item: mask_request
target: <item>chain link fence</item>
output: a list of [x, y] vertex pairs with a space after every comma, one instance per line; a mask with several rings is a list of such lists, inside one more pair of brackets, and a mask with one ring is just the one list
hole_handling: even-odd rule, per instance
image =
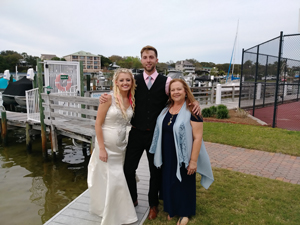
[[246, 50], [243, 49], [240, 88], [240, 92], [239, 107], [250, 111], [252, 115], [264, 121], [273, 127], [278, 127], [290, 130], [296, 130], [300, 131], [300, 75], [300, 34], [284, 35], [281, 31], [280, 36]]

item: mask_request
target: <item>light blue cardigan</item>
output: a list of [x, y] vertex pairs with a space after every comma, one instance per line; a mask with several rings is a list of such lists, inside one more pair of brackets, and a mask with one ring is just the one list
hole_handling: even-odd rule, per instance
[[[173, 132], [175, 144], [177, 159], [177, 168], [176, 175], [180, 182], [181, 180], [180, 168], [183, 162], [187, 168], [188, 167], [191, 155], [192, 148], [193, 142], [192, 127], [190, 122], [191, 112], [186, 108], [186, 104], [185, 102], [178, 114], [175, 122], [173, 128]], [[197, 171], [201, 176], [201, 184], [206, 190], [213, 183], [214, 179], [212, 171], [211, 166], [210, 160], [205, 147], [203, 140], [197, 162]], [[157, 119], [152, 142], [150, 149], [150, 153], [154, 154], [154, 165], [157, 167], [161, 167], [162, 163], [162, 126], [163, 120], [169, 108], [165, 108], [160, 114]]]

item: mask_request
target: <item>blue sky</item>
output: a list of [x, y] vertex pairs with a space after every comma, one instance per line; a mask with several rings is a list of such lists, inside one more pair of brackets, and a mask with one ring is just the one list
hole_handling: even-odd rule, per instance
[[300, 0], [253, 0], [249, 1], [237, 0], [163, 0], [154, 0], [150, 1], [140, 0], [28, 0], [0, 0], [0, 51], [7, 50], [13, 50], [21, 53], [26, 52], [31, 55], [38, 56], [42, 54], [55, 54], [60, 57], [82, 50], [96, 54], [101, 54], [107, 57], [112, 55], [129, 56], [139, 56], [140, 49], [144, 46], [149, 44], [157, 48], [159, 61], [162, 62], [183, 60], [193, 58], [201, 62], [229, 63], [239, 20], [237, 48], [235, 59], [235, 63], [240, 63], [242, 48], [246, 49], [275, 37], [282, 31], [286, 34], [294, 34], [298, 32]]

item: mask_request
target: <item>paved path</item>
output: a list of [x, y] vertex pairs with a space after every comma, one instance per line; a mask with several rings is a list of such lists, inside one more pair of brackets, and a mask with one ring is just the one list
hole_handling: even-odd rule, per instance
[[274, 179], [295, 184], [300, 184], [300, 157], [293, 156], [277, 153], [273, 153], [236, 147], [220, 144], [215, 143], [205, 142], [205, 145], [211, 160], [212, 167], [215, 167], [227, 169], [247, 174], [255, 175], [272, 179]]

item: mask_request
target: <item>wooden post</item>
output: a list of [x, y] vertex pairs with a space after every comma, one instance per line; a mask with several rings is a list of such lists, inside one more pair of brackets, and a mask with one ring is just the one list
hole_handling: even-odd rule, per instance
[[7, 144], [7, 126], [6, 111], [1, 111], [1, 132], [2, 142], [4, 146]]
[[46, 130], [44, 120], [45, 116], [44, 115], [44, 109], [42, 105], [42, 100], [41, 93], [43, 93], [43, 84], [42, 67], [41, 61], [38, 57], [37, 61], [38, 73], [38, 87], [39, 99], [40, 117], [41, 129], [42, 147], [42, 153], [44, 158], [47, 158], [47, 149], [46, 144], [47, 140], [46, 135]]
[[90, 75], [86, 75], [86, 88], [87, 86], [86, 90], [89, 91], [90, 91], [90, 82], [91, 78], [90, 80]]
[[[80, 62], [80, 75], [81, 85], [80, 87], [81, 97], [84, 97], [84, 86], [83, 71], [83, 62]], [[84, 109], [85, 109], [85, 105], [81, 104], [81, 108]], [[86, 115], [82, 114], [81, 113], [81, 117], [86, 118]]]
[[49, 137], [51, 142], [51, 147], [53, 159], [55, 159], [56, 155], [56, 153], [58, 149], [57, 135], [55, 129], [53, 125], [51, 125], [50, 133]]
[[83, 70], [83, 63], [81, 60], [80, 65], [80, 96], [83, 97], [84, 97], [84, 85]]
[[46, 104], [48, 105], [50, 117], [51, 125], [50, 129], [50, 133], [49, 138], [51, 142], [51, 147], [53, 159], [54, 158], [56, 157], [56, 153], [58, 149], [57, 135], [56, 132], [55, 128], [52, 124], [52, 119], [54, 119], [55, 118], [51, 117], [51, 111], [53, 114], [54, 110], [54, 109], [50, 107], [50, 104], [54, 104], [54, 102], [52, 99], [50, 102], [49, 94], [47, 94], [47, 99]]
[[28, 153], [31, 153], [32, 151], [32, 142], [31, 138], [30, 131], [32, 128], [32, 126], [28, 123], [26, 123], [26, 148]]
[[214, 102], [214, 87], [212, 84], [211, 91], [211, 98], [210, 103], [213, 104]]
[[93, 151], [95, 146], [95, 135], [93, 135], [91, 141], [90, 153], [91, 155]]

